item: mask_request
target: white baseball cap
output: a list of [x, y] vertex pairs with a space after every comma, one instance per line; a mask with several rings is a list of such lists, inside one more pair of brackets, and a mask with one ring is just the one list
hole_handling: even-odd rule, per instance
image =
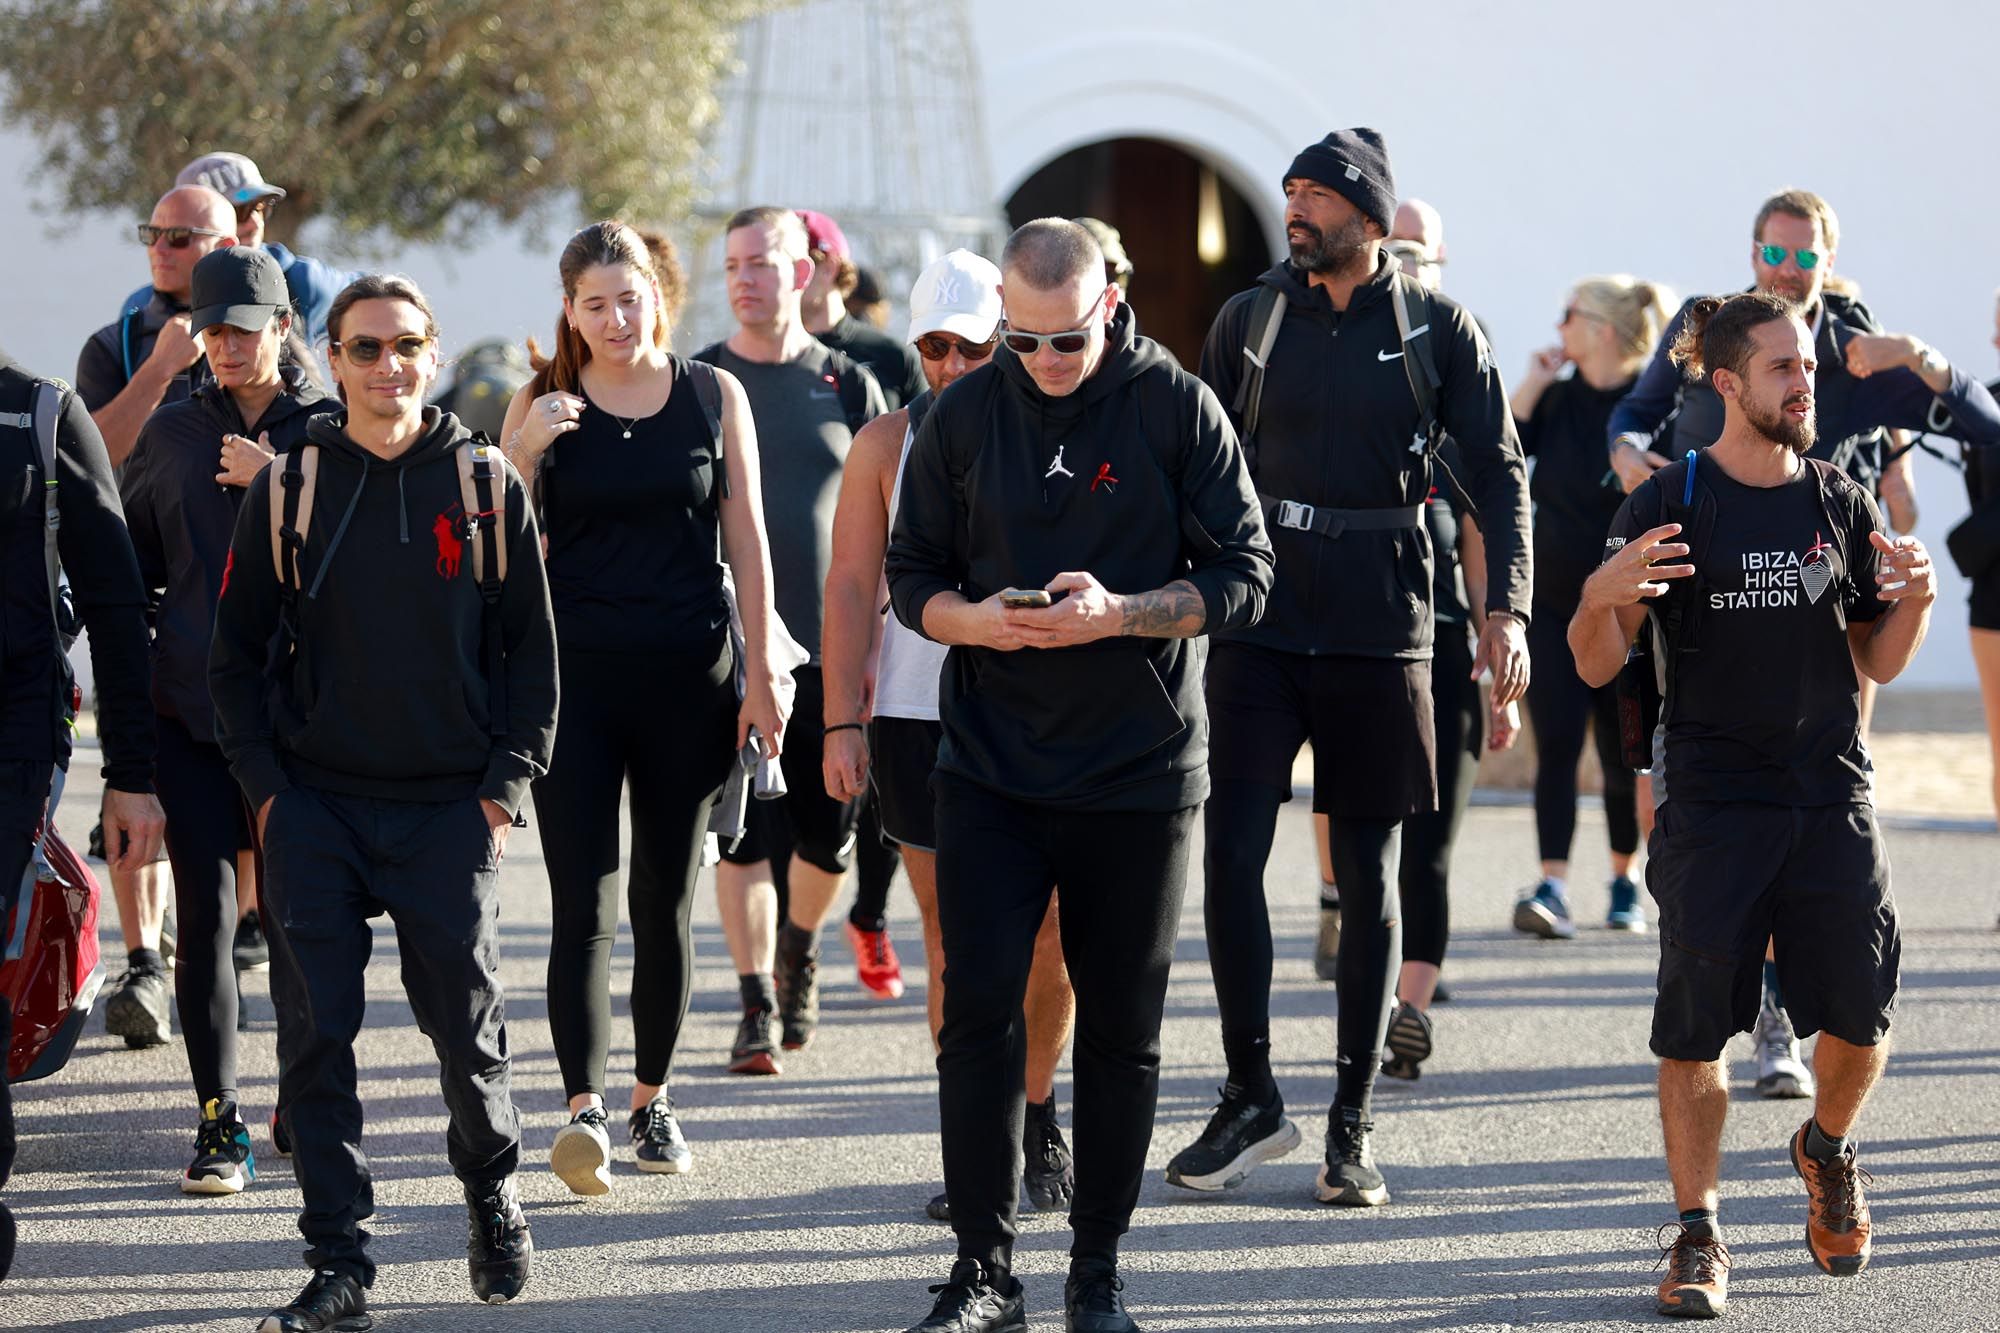
[[1003, 312], [999, 292], [1001, 273], [991, 261], [964, 249], [954, 249], [927, 266], [916, 279], [910, 298], [911, 322], [907, 339], [912, 342], [929, 333], [945, 332], [972, 342], [984, 343], [994, 336]]

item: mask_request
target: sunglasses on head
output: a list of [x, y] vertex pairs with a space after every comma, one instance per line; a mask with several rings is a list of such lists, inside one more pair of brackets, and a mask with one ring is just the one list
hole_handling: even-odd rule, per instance
[[333, 350], [355, 365], [368, 366], [376, 362], [387, 347], [405, 362], [415, 361], [434, 341], [427, 335], [408, 334], [386, 341], [374, 337], [362, 336], [329, 344]]
[[1808, 248], [1789, 249], [1783, 246], [1768, 244], [1761, 244], [1758, 249], [1763, 263], [1772, 267], [1782, 266], [1788, 256], [1795, 256], [1800, 270], [1812, 271], [1821, 259], [1819, 253]]
[[955, 348], [963, 359], [969, 362], [983, 361], [993, 354], [999, 341], [998, 334], [981, 343], [974, 343], [962, 338], [935, 332], [918, 337], [913, 344], [926, 361], [943, 361]]
[[193, 237], [227, 238], [230, 234], [206, 228], [182, 226], [174, 227], [160, 227], [149, 224], [138, 224], [137, 229], [138, 239], [149, 248], [163, 238], [171, 249], [185, 249], [191, 244]]

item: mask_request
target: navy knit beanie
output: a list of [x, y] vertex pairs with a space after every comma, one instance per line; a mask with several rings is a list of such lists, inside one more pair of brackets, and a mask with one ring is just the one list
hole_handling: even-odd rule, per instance
[[1300, 152], [1283, 179], [1304, 178], [1323, 184], [1344, 196], [1366, 216], [1377, 221], [1385, 235], [1392, 230], [1397, 196], [1387, 152], [1381, 135], [1370, 127], [1335, 131]]

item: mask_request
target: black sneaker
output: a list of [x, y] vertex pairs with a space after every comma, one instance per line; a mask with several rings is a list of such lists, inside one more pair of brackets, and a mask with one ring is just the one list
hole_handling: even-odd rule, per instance
[[1298, 1127], [1284, 1116], [1282, 1098], [1274, 1092], [1270, 1103], [1255, 1103], [1229, 1085], [1219, 1090], [1221, 1100], [1197, 1141], [1175, 1155], [1166, 1171], [1167, 1182], [1186, 1189], [1215, 1192], [1237, 1188], [1256, 1165], [1292, 1152], [1302, 1140]]
[[239, 972], [267, 971], [270, 964], [270, 954], [268, 942], [262, 930], [258, 912], [253, 909], [238, 920], [232, 947], [232, 958], [235, 970]]
[[819, 1002], [817, 980], [818, 955], [816, 950], [791, 950], [781, 941], [775, 959], [774, 976], [784, 1049], [790, 1051], [804, 1050], [815, 1036], [819, 1020]]
[[164, 968], [142, 964], [129, 967], [120, 977], [114, 992], [105, 1002], [105, 1031], [112, 1035], [123, 1037], [128, 1048], [141, 1049], [166, 1044], [171, 1036], [170, 1009], [171, 994]]
[[1055, 1099], [1052, 1095], [1046, 1103], [1028, 1102], [1024, 1129], [1024, 1183], [1029, 1201], [1037, 1211], [1053, 1211], [1067, 1206], [1072, 1200], [1075, 1184], [1073, 1159], [1056, 1117]]
[[270, 1134], [274, 1154], [280, 1158], [289, 1159], [293, 1153], [292, 1139], [289, 1131], [285, 1126], [278, 1110], [273, 1110], [270, 1119]]
[[947, 1193], [941, 1191], [929, 1200], [925, 1208], [925, 1215], [933, 1221], [950, 1224], [951, 1216], [949, 1199]]
[[1421, 1076], [1420, 1066], [1433, 1051], [1433, 1031], [1431, 1021], [1423, 1011], [1410, 1004], [1399, 1003], [1393, 1008], [1387, 1034], [1385, 1056], [1380, 1071], [1384, 1076], [1413, 1082]]
[[343, 1269], [319, 1269], [296, 1298], [288, 1306], [273, 1310], [257, 1325], [257, 1333], [362, 1333], [373, 1328], [373, 1320], [366, 1310], [365, 1290], [358, 1278]]
[[192, 1194], [233, 1194], [242, 1192], [256, 1177], [249, 1132], [235, 1102], [217, 1098], [206, 1102], [197, 1131], [194, 1158], [181, 1179], [182, 1192]]
[[503, 1304], [518, 1295], [529, 1279], [533, 1250], [531, 1233], [518, 1201], [512, 1176], [495, 1181], [468, 1183], [465, 1187], [468, 1215], [468, 1261], [471, 1286], [476, 1297], [487, 1304]]
[[779, 1076], [783, 1071], [778, 1054], [778, 1045], [772, 1032], [773, 1014], [768, 1009], [756, 1008], [744, 1011], [731, 1052], [731, 1061], [727, 1068], [730, 1074]]
[[905, 1333], [1027, 1333], [1022, 1285], [1010, 1276], [1004, 1291], [992, 1285], [977, 1259], [961, 1258], [955, 1263], [947, 1282], [927, 1289], [938, 1296], [930, 1315]]
[[1139, 1327], [1123, 1307], [1121, 1294], [1125, 1284], [1114, 1272], [1096, 1272], [1080, 1276], [1072, 1276], [1065, 1283], [1064, 1333], [1139, 1333]]
[[1373, 1128], [1372, 1122], [1362, 1120], [1359, 1109], [1336, 1107], [1330, 1112], [1325, 1159], [1316, 1181], [1316, 1194], [1320, 1203], [1356, 1207], [1373, 1207], [1388, 1203], [1389, 1196], [1384, 1179], [1374, 1163], [1369, 1137]]
[[642, 1173], [684, 1174], [692, 1170], [693, 1160], [673, 1112], [671, 1099], [663, 1094], [656, 1097], [645, 1107], [631, 1113], [628, 1123], [630, 1138], [635, 1147], [635, 1164]]

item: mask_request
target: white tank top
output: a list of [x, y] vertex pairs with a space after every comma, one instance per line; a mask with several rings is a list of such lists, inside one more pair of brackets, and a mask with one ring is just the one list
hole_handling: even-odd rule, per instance
[[[939, 720], [939, 679], [949, 648], [908, 629], [893, 612], [887, 615], [878, 661], [874, 714], [878, 716], [931, 721]], [[915, 432], [907, 426], [890, 505], [889, 526], [892, 531], [900, 501], [905, 471]]]

